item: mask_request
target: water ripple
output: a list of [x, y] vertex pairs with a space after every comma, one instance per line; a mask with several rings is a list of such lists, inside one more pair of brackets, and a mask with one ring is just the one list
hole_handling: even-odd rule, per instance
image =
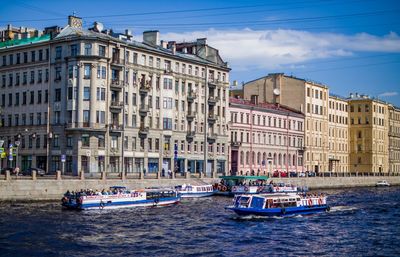
[[400, 187], [393, 187], [384, 189], [370, 188], [327, 190], [332, 208], [330, 212], [313, 215], [298, 215], [282, 218], [269, 218], [253, 216], [239, 217], [223, 208], [230, 203], [232, 199], [221, 197], [187, 200], [178, 205], [164, 208], [148, 208], [86, 211], [78, 212], [61, 210], [59, 203], [49, 202], [27, 203], [0, 203], [0, 256], [7, 256], [183, 256], [364, 256], [400, 256], [400, 229]]

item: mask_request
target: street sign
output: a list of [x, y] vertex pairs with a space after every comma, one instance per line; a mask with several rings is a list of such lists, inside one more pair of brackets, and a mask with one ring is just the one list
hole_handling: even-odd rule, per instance
[[18, 147], [20, 145], [20, 141], [15, 141], [15, 145]]
[[62, 154], [64, 155], [61, 155], [61, 162], [65, 162], [66, 160], [66, 155]]

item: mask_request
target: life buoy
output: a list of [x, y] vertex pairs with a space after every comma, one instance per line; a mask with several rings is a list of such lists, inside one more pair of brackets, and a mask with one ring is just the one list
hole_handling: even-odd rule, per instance
[[227, 187], [225, 186], [223, 186], [222, 189], [223, 192], [227, 191]]
[[311, 198], [309, 199], [308, 200], [308, 205], [311, 206], [313, 205], [313, 202]]
[[244, 191], [247, 192], [248, 192], [249, 188], [250, 187], [244, 186]]
[[322, 205], [323, 202], [321, 197], [320, 199], [319, 197], [318, 201], [319, 205]]

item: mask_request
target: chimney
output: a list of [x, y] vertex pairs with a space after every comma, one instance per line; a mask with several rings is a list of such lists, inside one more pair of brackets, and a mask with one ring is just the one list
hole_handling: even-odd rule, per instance
[[176, 53], [176, 41], [169, 41], [168, 44], [168, 49], [171, 49], [173, 55], [177, 54]]
[[127, 29], [125, 29], [125, 35], [128, 36], [132, 36], [132, 34], [131, 30]]
[[200, 38], [196, 40], [197, 45], [206, 45], [207, 43], [207, 38]]
[[161, 47], [165, 49], [167, 48], [167, 44], [169, 43], [165, 42], [167, 41], [161, 40]]
[[355, 93], [355, 97], [358, 98], [359, 98], [359, 94], [357, 93]]
[[68, 24], [70, 27], [77, 28], [81, 29], [82, 27], [82, 18], [76, 16], [70, 15], [68, 17]]
[[353, 93], [350, 93], [350, 98], [352, 99], [354, 97]]
[[155, 46], [159, 45], [160, 40], [159, 38], [159, 36], [160, 38], [158, 29], [153, 31], [144, 31], [143, 34], [143, 42], [150, 45]]

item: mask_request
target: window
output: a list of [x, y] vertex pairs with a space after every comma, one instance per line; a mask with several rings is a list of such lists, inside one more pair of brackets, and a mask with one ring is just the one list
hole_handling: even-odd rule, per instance
[[19, 93], [16, 93], [15, 98], [15, 105], [18, 106], [19, 104]]
[[133, 93], [132, 96], [132, 105], [135, 106], [137, 105], [137, 97], [136, 93]]
[[98, 135], [98, 147], [100, 148], [104, 148], [105, 146], [105, 137], [102, 135]]
[[83, 110], [83, 122], [85, 123], [89, 123], [90, 121], [90, 111], [88, 110]]
[[55, 81], [57, 81], [61, 80], [61, 67], [59, 66], [57, 67], [55, 67]]
[[99, 45], [99, 56], [104, 57], [105, 57], [105, 56], [106, 52], [105, 54], [106, 49], [105, 46], [101, 45]]
[[170, 118], [163, 118], [163, 129], [170, 130], [172, 130], [172, 119]]
[[72, 57], [77, 56], [78, 50], [77, 52], [78, 48], [76, 44], [74, 44], [70, 46], [70, 53]]
[[55, 101], [57, 102], [61, 101], [61, 89], [57, 88], [59, 89], [55, 89]]
[[35, 73], [36, 72], [32, 71], [30, 73], [30, 84], [33, 84], [35, 79]]
[[173, 99], [169, 97], [164, 97], [163, 100], [163, 108], [166, 109], [171, 109], [173, 108], [172, 103], [173, 103]]
[[39, 50], [39, 53], [38, 58], [39, 56], [39, 61], [42, 61], [43, 59], [43, 50]]
[[53, 147], [58, 148], [59, 146], [59, 135], [58, 134], [54, 134], [53, 137]]
[[165, 78], [164, 79], [164, 83], [163, 87], [164, 89], [168, 89], [172, 90], [173, 89], [172, 80], [173, 79]]
[[90, 139], [89, 134], [82, 134], [81, 138], [82, 146], [85, 147], [89, 147], [90, 145]]
[[84, 79], [90, 79], [91, 75], [91, 64], [84, 64]]
[[105, 88], [102, 88], [98, 87], [97, 90], [97, 101], [105, 101]]
[[83, 54], [88, 55], [92, 55], [92, 44], [90, 43], [85, 43], [84, 48], [85, 46], [85, 53]]
[[38, 78], [37, 82], [40, 83], [42, 82], [42, 70], [38, 70]]
[[105, 124], [105, 111], [96, 111], [96, 123], [103, 124]]
[[[27, 72], [23, 72], [23, 83], [22, 81], [23, 85], [25, 85], [27, 84]], [[5, 82], [4, 83], [5, 85]]]
[[55, 50], [56, 51], [55, 58], [56, 59], [61, 59], [62, 55], [62, 48], [61, 46], [57, 46]]
[[34, 91], [31, 91], [30, 94], [30, 104], [34, 104]]
[[16, 80], [15, 85], [18, 86], [20, 85], [20, 73], [16, 73]]
[[90, 99], [90, 87], [84, 87], [83, 100], [85, 101], [89, 101]]
[[37, 113], [37, 125], [41, 125], [41, 113]]

